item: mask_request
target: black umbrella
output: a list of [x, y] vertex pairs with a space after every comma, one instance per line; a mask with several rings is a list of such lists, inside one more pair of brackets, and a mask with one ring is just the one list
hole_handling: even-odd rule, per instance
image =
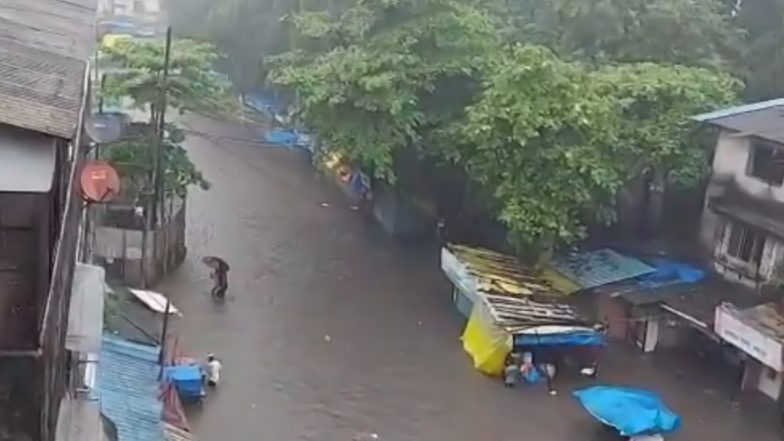
[[218, 257], [214, 256], [206, 256], [202, 258], [202, 262], [206, 265], [212, 269], [217, 270], [229, 271], [230, 267], [224, 260]]

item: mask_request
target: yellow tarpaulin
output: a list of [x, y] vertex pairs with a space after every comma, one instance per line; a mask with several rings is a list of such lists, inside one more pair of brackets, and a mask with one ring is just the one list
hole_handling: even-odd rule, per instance
[[512, 350], [512, 336], [507, 332], [494, 324], [488, 307], [480, 300], [474, 303], [471, 315], [465, 328], [462, 338], [464, 350], [473, 358], [475, 368], [488, 375], [501, 375], [503, 371], [505, 358]]

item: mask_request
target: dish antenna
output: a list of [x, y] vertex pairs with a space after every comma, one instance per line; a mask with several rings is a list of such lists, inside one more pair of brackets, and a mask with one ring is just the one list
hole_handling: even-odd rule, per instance
[[81, 171], [80, 178], [81, 196], [87, 203], [102, 203], [107, 202], [113, 199], [120, 193], [121, 185], [119, 175], [115, 169], [105, 161], [97, 160], [87, 161]]
[[86, 119], [84, 127], [86, 133], [91, 140], [96, 143], [101, 144], [109, 143], [117, 140], [122, 135], [122, 123], [116, 116], [109, 114], [93, 114]]

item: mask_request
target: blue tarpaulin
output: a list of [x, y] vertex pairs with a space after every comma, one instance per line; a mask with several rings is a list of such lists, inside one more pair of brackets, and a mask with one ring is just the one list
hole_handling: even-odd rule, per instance
[[701, 281], [705, 276], [705, 272], [695, 266], [666, 259], [658, 258], [650, 261], [656, 272], [639, 277], [639, 285], [646, 288], [656, 288], [667, 285], [685, 283], [695, 283]]
[[514, 340], [514, 346], [601, 346], [605, 345], [605, 334], [602, 332], [585, 330], [587, 331], [568, 332], [564, 333], [538, 334], [525, 333], [527, 334], [515, 334], [513, 338]]
[[198, 365], [180, 365], [166, 368], [166, 378], [173, 383], [180, 394], [190, 397], [200, 396], [202, 391], [202, 371]]
[[297, 133], [291, 130], [277, 129], [279, 130], [270, 130], [266, 132], [264, 136], [267, 143], [278, 145], [282, 145], [292, 147], [296, 144], [298, 137]]
[[674, 431], [680, 426], [680, 417], [668, 408], [657, 394], [643, 389], [609, 386], [596, 386], [574, 391], [573, 394], [590, 414], [599, 421], [618, 430], [622, 436], [628, 437], [646, 434], [662, 434]]

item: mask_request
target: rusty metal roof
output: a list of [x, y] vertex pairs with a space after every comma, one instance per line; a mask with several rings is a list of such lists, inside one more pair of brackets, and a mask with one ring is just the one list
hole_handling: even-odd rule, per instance
[[468, 273], [474, 277], [476, 282], [476, 291], [481, 293], [490, 294], [524, 296], [561, 296], [560, 292], [556, 291], [547, 281], [539, 276], [534, 269], [524, 267], [513, 257], [482, 248], [474, 248], [463, 245], [448, 244], [447, 248], [466, 268]]
[[94, 30], [96, 11], [96, 0], [0, 0], [0, 122], [64, 138], [71, 138], [75, 132], [82, 100], [85, 76], [89, 58], [93, 50], [95, 38]]

